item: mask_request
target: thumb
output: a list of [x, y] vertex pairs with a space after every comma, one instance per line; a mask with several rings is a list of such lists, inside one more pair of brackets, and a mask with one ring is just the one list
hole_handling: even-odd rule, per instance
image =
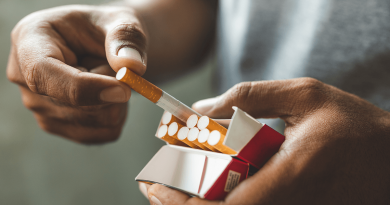
[[152, 205], [214, 205], [221, 204], [218, 202], [213, 202], [205, 200], [195, 197], [191, 197], [186, 194], [176, 190], [171, 189], [165, 186], [158, 184], [153, 184], [148, 190], [148, 197]]
[[236, 85], [220, 96], [204, 100], [199, 101], [193, 104], [193, 109], [204, 115], [214, 118], [228, 118], [232, 116], [233, 112], [232, 106], [236, 106], [248, 113], [256, 118], [274, 118], [281, 117], [285, 119], [291, 116], [301, 115], [312, 111], [323, 105], [326, 101], [326, 93], [327, 86], [319, 81], [311, 78], [296, 78], [298, 79], [269, 81], [245, 82]]
[[136, 73], [140, 75], [144, 74], [146, 70], [146, 54], [147, 40], [146, 35], [140, 21], [133, 10], [126, 8], [126, 9], [113, 11], [107, 23], [106, 21], [104, 27], [106, 34], [105, 47], [107, 59], [112, 69], [113, 69], [117, 72], [120, 68], [125, 67], [129, 68]]

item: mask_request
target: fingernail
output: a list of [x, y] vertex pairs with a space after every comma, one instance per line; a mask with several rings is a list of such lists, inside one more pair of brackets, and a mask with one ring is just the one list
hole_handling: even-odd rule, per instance
[[145, 183], [140, 183], [140, 190], [142, 193], [146, 198], [148, 197], [146, 185]]
[[152, 202], [157, 205], [162, 205], [162, 203], [154, 196], [152, 196], [151, 199]]
[[202, 113], [204, 113], [210, 110], [217, 102], [218, 98], [208, 98], [210, 99], [201, 100], [197, 102], [192, 105], [193, 109], [194, 109], [199, 112]]
[[100, 94], [100, 99], [105, 102], [109, 102], [116, 103], [126, 102], [127, 99], [126, 94], [123, 88], [119, 86], [115, 86], [117, 87], [112, 87], [104, 89]]
[[143, 62], [143, 60], [139, 52], [135, 49], [128, 47], [125, 47], [121, 48], [118, 52], [118, 57], [128, 58], [129, 59], [136, 60], [142, 62]]

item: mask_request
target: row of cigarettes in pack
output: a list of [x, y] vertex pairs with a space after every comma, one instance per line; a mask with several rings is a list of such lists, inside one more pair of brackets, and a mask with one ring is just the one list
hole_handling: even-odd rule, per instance
[[227, 133], [227, 129], [218, 123], [206, 116], [199, 117], [194, 114], [189, 117], [185, 123], [170, 113], [165, 111], [163, 115], [161, 120], [160, 125], [157, 131], [156, 136], [169, 144], [183, 146], [209, 151], [218, 152], [226, 154], [236, 154], [237, 152], [223, 144], [225, 137]]

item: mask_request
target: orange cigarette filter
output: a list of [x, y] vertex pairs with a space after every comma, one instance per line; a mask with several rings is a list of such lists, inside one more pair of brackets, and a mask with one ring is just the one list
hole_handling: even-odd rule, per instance
[[193, 142], [193, 143], [202, 149], [207, 151], [211, 151], [211, 150], [201, 143], [200, 143], [195, 140], [191, 142]]
[[219, 152], [219, 150], [218, 150], [212, 146], [207, 143], [207, 139], [208, 139], [210, 133], [208, 129], [202, 129], [204, 130], [200, 131], [198, 136], [197, 141], [208, 148], [212, 151], [215, 152]]
[[214, 130], [218, 130], [221, 134], [225, 136], [227, 133], [227, 129], [221, 125], [210, 118], [206, 116], [202, 116], [198, 121], [197, 125], [200, 130], [206, 129], [206, 128], [212, 131]]
[[176, 117], [174, 115], [167, 111], [165, 111], [162, 117], [161, 122], [162, 124], [166, 124], [169, 125], [175, 122], [180, 125], [184, 126], [185, 124], [185, 123]]
[[209, 148], [202, 144], [203, 143], [198, 142], [197, 138], [199, 133], [199, 129], [195, 127], [193, 127], [193, 129], [192, 127], [188, 133], [187, 139], [191, 142], [193, 143], [204, 150], [208, 151], [212, 151]]
[[207, 143], [203, 143], [197, 142], [203, 145], [209, 149], [210, 150], [214, 152], [220, 152], [220, 151]]
[[132, 89], [151, 101], [156, 104], [156, 105], [173, 114], [174, 116], [182, 121], [187, 121], [188, 117], [194, 114], [198, 115], [200, 117], [201, 115], [173, 97], [156, 86], [135, 73], [129, 69], [124, 67], [117, 72], [116, 79], [129, 85]]
[[[225, 139], [225, 137], [227, 133], [227, 129], [221, 125], [210, 118], [206, 116], [202, 116], [198, 121], [197, 125], [200, 130], [207, 129], [211, 131], [210, 135], [209, 139], [210, 138], [213, 131], [218, 131], [219, 135], [220, 133], [218, 143], [214, 144], [213, 144], [207, 143], [212, 146], [216, 149], [223, 153], [228, 154], [236, 154], [237, 152], [230, 148], [224, 145], [223, 143]], [[213, 136], [215, 137], [216, 133], [214, 132]]]
[[166, 125], [161, 125], [157, 133], [157, 137], [161, 139], [169, 144], [183, 146], [188, 147], [188, 145], [179, 140], [172, 137], [168, 135], [168, 126]]
[[196, 145], [195, 144], [191, 142], [186, 138], [182, 140], [179, 139], [178, 137], [178, 133], [181, 128], [185, 126], [182, 125], [177, 123], [178, 122], [174, 122], [170, 124], [168, 128], [168, 135], [186, 144], [192, 148], [198, 149], [202, 149]]
[[119, 73], [119, 70], [118, 73], [122, 75], [121, 76], [117, 76], [117, 79], [127, 84], [135, 91], [140, 94], [154, 103], [157, 103], [160, 98], [161, 98], [163, 91], [158, 87], [141, 77], [130, 70], [126, 68]]
[[207, 141], [207, 143], [215, 148], [221, 152], [227, 154], [236, 154], [238, 153], [234, 150], [228, 147], [223, 144], [225, 137], [226, 136], [222, 134], [217, 130], [215, 130], [211, 132]]

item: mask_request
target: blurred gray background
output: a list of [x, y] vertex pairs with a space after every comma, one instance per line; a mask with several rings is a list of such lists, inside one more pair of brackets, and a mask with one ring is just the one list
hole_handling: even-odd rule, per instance
[[[88, 146], [80, 145], [46, 133], [39, 128], [31, 112], [23, 106], [18, 87], [7, 80], [5, 72], [10, 45], [10, 33], [15, 24], [25, 16], [32, 12], [43, 9], [68, 4], [97, 4], [103, 2], [99, 0], [66, 0], [0, 0], [0, 64], [2, 69], [0, 77], [0, 188], [0, 205], [7, 205], [80, 205], [135, 204], [139, 205], [148, 203], [144, 196], [140, 193], [134, 178], [153, 155], [165, 143], [154, 137], [157, 126], [163, 110], [134, 92], [130, 101], [129, 115], [120, 139], [116, 142], [100, 146]], [[165, 83], [160, 85], [163, 89], [188, 105], [200, 99], [214, 96], [210, 89], [210, 78], [213, 68], [212, 63], [207, 63], [196, 71], [179, 79]]]

